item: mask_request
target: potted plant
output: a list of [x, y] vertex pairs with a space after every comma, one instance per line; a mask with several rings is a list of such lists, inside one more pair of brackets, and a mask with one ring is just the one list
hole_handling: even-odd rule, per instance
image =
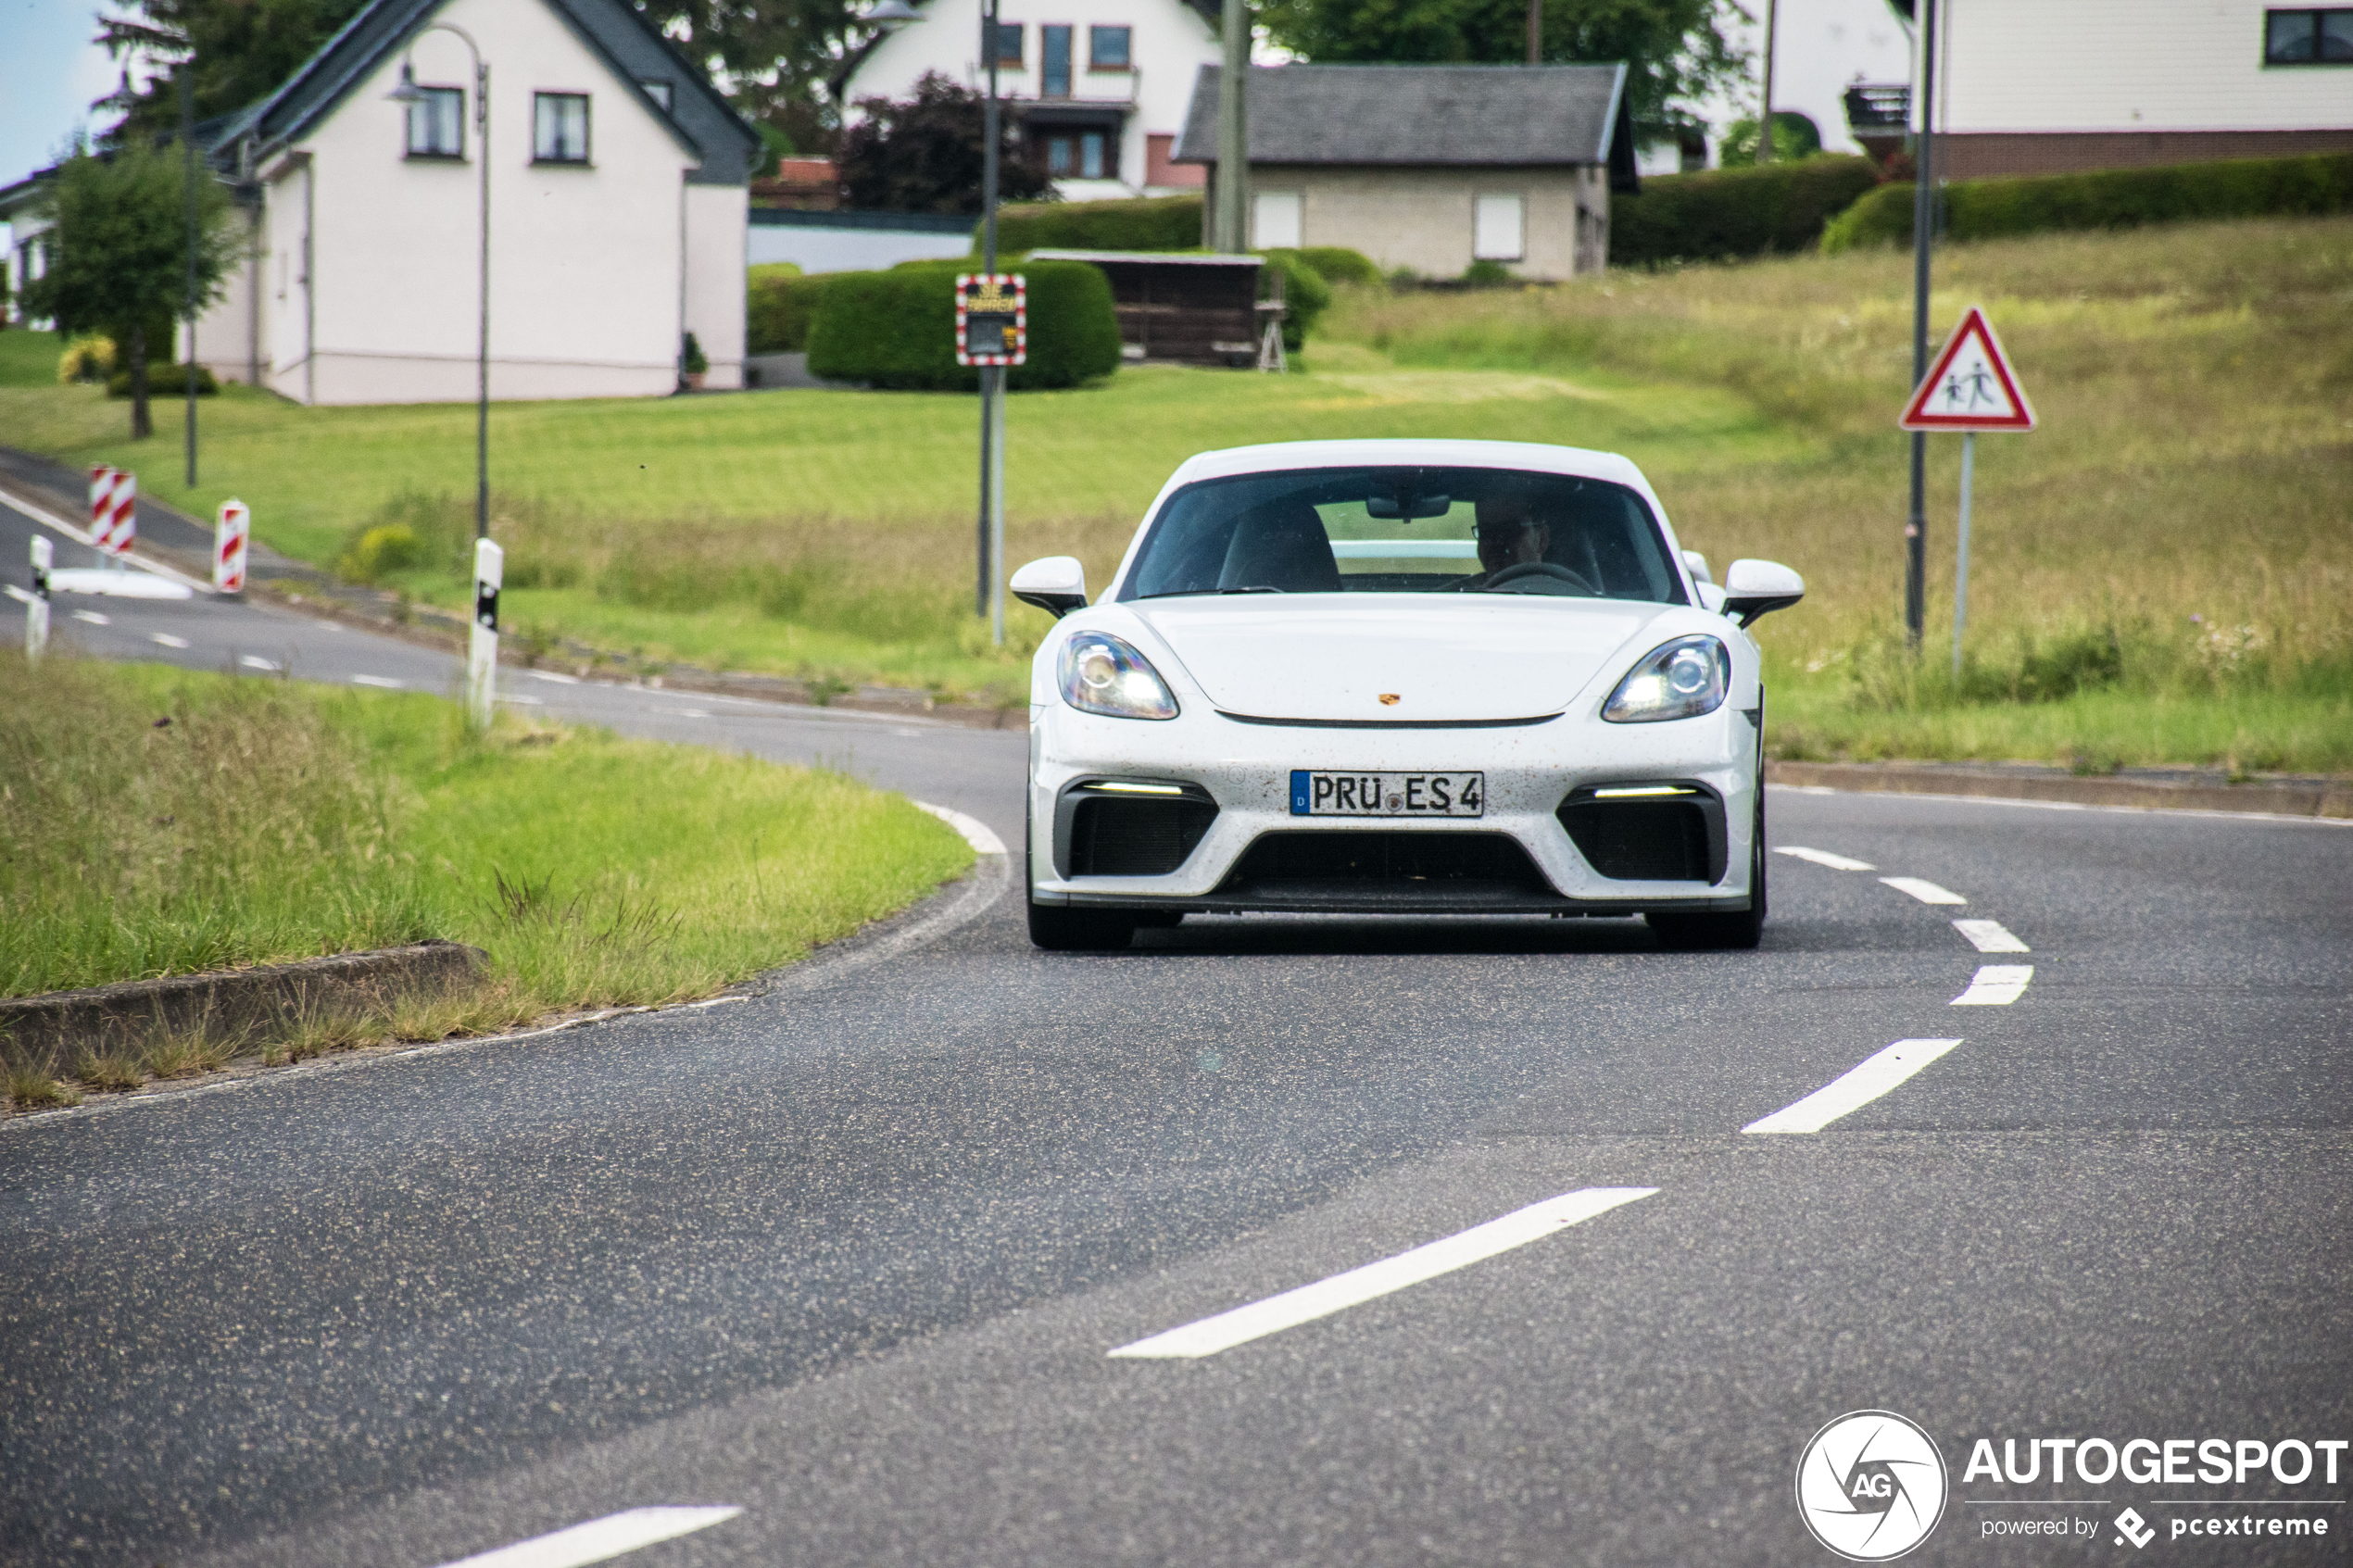
[[709, 362], [694, 333], [688, 331], [685, 335], [681, 357], [682, 381], [686, 390], [698, 391], [703, 390], [709, 367]]

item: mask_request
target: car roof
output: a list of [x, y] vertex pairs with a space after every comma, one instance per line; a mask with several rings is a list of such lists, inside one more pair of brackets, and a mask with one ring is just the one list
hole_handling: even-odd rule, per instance
[[1302, 468], [1371, 466], [1448, 466], [1496, 468], [1595, 478], [1625, 484], [1649, 496], [1650, 489], [1635, 464], [1617, 454], [1549, 444], [1470, 440], [1407, 439], [1355, 439], [1264, 444], [1204, 452], [1187, 459], [1170, 478], [1168, 489], [1208, 479]]

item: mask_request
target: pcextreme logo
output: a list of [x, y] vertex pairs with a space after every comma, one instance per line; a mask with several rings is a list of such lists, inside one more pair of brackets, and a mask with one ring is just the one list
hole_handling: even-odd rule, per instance
[[1800, 1514], [1811, 1535], [1826, 1549], [1849, 1562], [1880, 1562], [1901, 1557], [1924, 1541], [1939, 1523], [1947, 1499], [1948, 1476], [1936, 1444], [1920, 1426], [1902, 1416], [1885, 1411], [1859, 1411], [1837, 1417], [1818, 1431], [1806, 1445], [1798, 1463], [1795, 1491]]

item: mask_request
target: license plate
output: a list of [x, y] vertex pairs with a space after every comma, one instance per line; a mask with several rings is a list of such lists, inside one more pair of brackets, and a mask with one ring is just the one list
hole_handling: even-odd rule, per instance
[[1484, 811], [1483, 772], [1356, 772], [1293, 771], [1290, 775], [1290, 813], [1295, 816], [1392, 817], [1480, 817]]

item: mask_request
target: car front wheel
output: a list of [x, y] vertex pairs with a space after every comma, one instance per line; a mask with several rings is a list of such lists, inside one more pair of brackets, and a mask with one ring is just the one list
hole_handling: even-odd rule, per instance
[[1138, 923], [1136, 917], [1123, 912], [1039, 904], [1036, 901], [1030, 879], [1032, 873], [1029, 854], [1033, 843], [1031, 828], [1026, 822], [1024, 874], [1028, 935], [1034, 946], [1048, 951], [1104, 951], [1124, 949], [1131, 944]]
[[1763, 788], [1761, 776], [1755, 790], [1756, 803], [1752, 837], [1751, 897], [1748, 909], [1740, 911], [1680, 914], [1663, 911], [1646, 911], [1645, 920], [1665, 946], [1680, 948], [1715, 950], [1754, 949], [1759, 946], [1768, 908], [1768, 898]]

